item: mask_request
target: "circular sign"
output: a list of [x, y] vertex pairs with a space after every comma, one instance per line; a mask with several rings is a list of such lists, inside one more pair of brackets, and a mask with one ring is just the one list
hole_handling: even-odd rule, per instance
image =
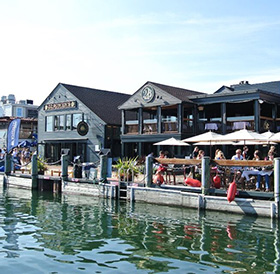
[[84, 136], [88, 133], [89, 127], [87, 123], [83, 121], [82, 121], [78, 123], [77, 127], [77, 131], [79, 135]]
[[142, 93], [142, 97], [145, 102], [149, 102], [152, 101], [155, 95], [155, 93], [154, 89], [150, 86], [147, 86], [143, 88]]

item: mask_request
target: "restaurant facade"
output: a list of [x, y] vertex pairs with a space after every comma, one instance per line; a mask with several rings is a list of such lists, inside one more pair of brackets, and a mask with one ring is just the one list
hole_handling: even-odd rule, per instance
[[102, 90], [83, 87], [59, 83], [38, 108], [38, 154], [49, 162], [60, 161], [61, 152], [69, 154], [70, 161], [73, 161], [74, 157], [79, 156], [82, 162], [95, 162], [99, 160], [100, 153], [104, 152], [106, 147], [106, 153], [110, 153], [110, 157], [117, 158], [121, 156], [120, 130], [121, 124], [121, 112], [117, 107], [127, 100], [130, 96], [126, 94]]
[[[122, 112], [122, 133], [121, 137], [122, 145], [122, 155], [133, 157], [147, 155], [152, 152], [157, 154], [162, 147], [152, 145], [155, 143], [172, 137], [181, 140], [210, 130], [222, 134], [226, 134], [244, 128], [261, 133], [269, 130], [275, 132], [280, 131], [280, 81], [269, 82], [256, 84], [251, 84], [247, 81], [242, 81], [238, 84], [228, 86], [223, 86], [212, 94], [210, 94], [173, 87], [152, 82], [147, 82], [130, 97], [126, 102], [118, 107]], [[183, 157], [190, 154], [192, 147], [177, 147], [171, 152], [172, 156]]]

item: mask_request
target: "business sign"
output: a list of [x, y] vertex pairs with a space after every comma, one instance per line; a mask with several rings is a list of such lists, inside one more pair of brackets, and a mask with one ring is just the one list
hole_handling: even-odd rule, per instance
[[47, 111], [59, 110], [72, 109], [77, 107], [77, 101], [66, 101], [68, 102], [63, 102], [55, 103], [45, 104], [44, 106], [44, 110]]
[[89, 127], [87, 123], [83, 121], [82, 121], [78, 123], [77, 127], [77, 131], [79, 135], [84, 136], [88, 133]]
[[14, 120], [10, 122], [8, 129], [7, 140], [7, 152], [9, 153], [12, 149], [18, 145], [19, 133], [21, 120], [19, 119], [14, 119]]

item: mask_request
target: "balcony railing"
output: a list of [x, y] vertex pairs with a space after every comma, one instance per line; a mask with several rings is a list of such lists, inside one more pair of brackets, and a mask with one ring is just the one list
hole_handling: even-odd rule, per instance
[[164, 133], [169, 132], [167, 133], [174, 132], [178, 132], [178, 123], [176, 122], [162, 122], [162, 132]]

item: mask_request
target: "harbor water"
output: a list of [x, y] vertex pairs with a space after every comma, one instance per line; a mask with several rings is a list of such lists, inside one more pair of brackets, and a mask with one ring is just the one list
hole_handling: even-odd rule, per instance
[[39, 193], [28, 190], [8, 188], [0, 191], [0, 255], [1, 273], [159, 273], [280, 273], [279, 232], [279, 223], [267, 218], [262, 218], [213, 212], [200, 212], [191, 209], [171, 207], [140, 203], [134, 203], [74, 195], [55, 195], [51, 193]]

